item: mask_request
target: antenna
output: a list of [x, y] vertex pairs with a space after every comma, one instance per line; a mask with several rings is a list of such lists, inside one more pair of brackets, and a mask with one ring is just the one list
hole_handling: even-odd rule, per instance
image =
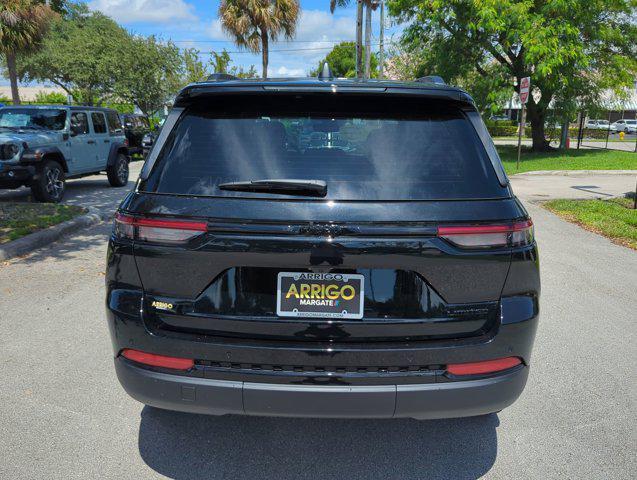
[[320, 80], [329, 80], [334, 78], [334, 76], [327, 62], [324, 62], [324, 63], [319, 73], [318, 78]]

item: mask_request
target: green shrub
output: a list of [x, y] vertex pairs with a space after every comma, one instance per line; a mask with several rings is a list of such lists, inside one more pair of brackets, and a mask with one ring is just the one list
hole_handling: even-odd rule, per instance
[[67, 100], [67, 95], [61, 92], [51, 92], [39, 91], [36, 95], [35, 99], [35, 103], [42, 104], [67, 104], [68, 98]]

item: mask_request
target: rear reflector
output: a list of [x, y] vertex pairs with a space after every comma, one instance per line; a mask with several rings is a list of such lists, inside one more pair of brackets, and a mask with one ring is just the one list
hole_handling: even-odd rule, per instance
[[114, 233], [119, 237], [151, 242], [168, 243], [176, 244], [183, 243], [191, 239], [200, 235], [207, 230], [207, 223], [205, 222], [150, 218], [139, 218], [119, 213], [115, 217]]
[[124, 357], [130, 360], [147, 365], [152, 366], [184, 371], [193, 368], [194, 364], [194, 360], [190, 359], [166, 356], [149, 353], [130, 349], [124, 349], [121, 354]]
[[530, 219], [525, 221], [510, 224], [443, 226], [438, 227], [438, 236], [462, 248], [508, 247], [522, 246], [531, 244], [534, 238], [532, 221]]
[[447, 372], [454, 375], [472, 375], [493, 373], [511, 368], [521, 364], [521, 359], [517, 357], [507, 357], [499, 359], [477, 362], [457, 364], [451, 364], [447, 365]]

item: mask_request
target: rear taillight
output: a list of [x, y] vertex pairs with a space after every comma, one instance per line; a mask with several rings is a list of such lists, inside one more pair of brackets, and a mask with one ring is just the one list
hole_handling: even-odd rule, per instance
[[464, 225], [442, 226], [438, 227], [438, 236], [462, 248], [514, 247], [529, 245], [533, 242], [534, 237], [532, 221], [530, 219], [525, 221], [508, 224], [482, 225]]
[[451, 364], [447, 365], [447, 372], [453, 375], [474, 375], [494, 373], [512, 368], [521, 364], [521, 359], [518, 357], [507, 357], [498, 359], [478, 362], [455, 364]]
[[139, 218], [119, 213], [115, 215], [114, 234], [119, 238], [125, 238], [142, 241], [175, 244], [184, 243], [204, 233], [207, 229], [207, 223], [205, 222], [150, 218]]
[[190, 359], [153, 354], [137, 350], [129, 349], [124, 349], [121, 353], [122, 356], [130, 360], [146, 365], [184, 371], [191, 369], [194, 365], [194, 360]]

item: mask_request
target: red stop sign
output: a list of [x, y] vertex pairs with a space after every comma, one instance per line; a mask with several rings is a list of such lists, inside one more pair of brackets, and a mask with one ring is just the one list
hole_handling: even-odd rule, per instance
[[525, 77], [521, 79], [520, 84], [520, 89], [519, 93], [520, 101], [521, 103], [526, 104], [528, 100], [530, 89], [530, 77]]

